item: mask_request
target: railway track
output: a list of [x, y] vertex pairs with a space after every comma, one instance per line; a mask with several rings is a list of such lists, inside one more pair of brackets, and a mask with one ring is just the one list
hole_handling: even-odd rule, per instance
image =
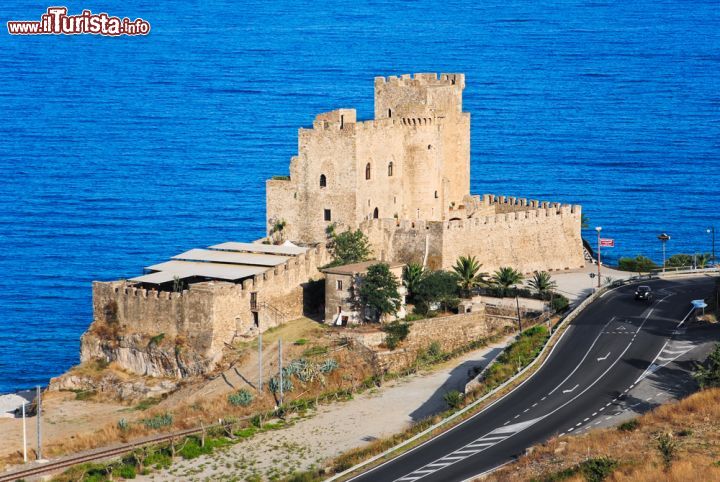
[[36, 463], [30, 467], [18, 469], [11, 472], [0, 474], [0, 482], [8, 482], [56, 472], [78, 464], [100, 460], [125, 454], [135, 449], [146, 445], [159, 443], [202, 432], [203, 428], [196, 428], [147, 438], [134, 442], [64, 457], [56, 460], [45, 463]]

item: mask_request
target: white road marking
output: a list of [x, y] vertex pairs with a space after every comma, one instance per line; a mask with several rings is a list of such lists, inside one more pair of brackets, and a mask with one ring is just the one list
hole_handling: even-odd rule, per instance
[[603, 357], [597, 358], [597, 361], [603, 361], [605, 360], [610, 356], [611, 352], [609, 352]]
[[570, 393], [574, 391], [578, 386], [579, 388], [579, 384], [577, 384], [572, 388], [567, 390], [563, 390], [563, 393]]
[[596, 416], [598, 412], [594, 412], [592, 415], [593, 417]]
[[587, 422], [590, 418], [588, 417], [584, 419], [583, 422]]

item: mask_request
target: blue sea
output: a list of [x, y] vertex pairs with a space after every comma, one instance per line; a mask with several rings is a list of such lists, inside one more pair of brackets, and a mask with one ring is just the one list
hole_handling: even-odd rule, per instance
[[149, 36], [111, 38], [94, 36], [9, 36], [4, 28], [7, 20], [38, 20], [48, 4], [18, 0], [2, 4], [0, 47], [0, 393], [44, 383], [78, 362], [79, 338], [91, 321], [91, 282], [138, 275], [143, 267], [185, 250], [228, 240], [249, 241], [264, 234], [264, 179], [288, 172], [289, 158], [297, 152], [297, 128], [310, 125], [316, 113], [340, 107], [356, 107], [360, 118], [372, 118], [373, 76], [419, 72], [465, 72], [467, 81], [463, 107], [472, 114], [472, 192], [496, 193], [582, 204], [590, 222], [616, 241], [616, 248], [606, 250], [609, 259], [641, 253], [661, 260], [659, 232], [670, 233], [669, 252], [711, 251], [707, 226], [720, 226], [718, 185], [720, 164], [720, 14], [717, 1], [508, 1], [501, 2], [341, 1], [157, 2], [130, 0], [122, 2], [64, 2], [72, 15], [83, 9], [148, 20], [153, 28]]

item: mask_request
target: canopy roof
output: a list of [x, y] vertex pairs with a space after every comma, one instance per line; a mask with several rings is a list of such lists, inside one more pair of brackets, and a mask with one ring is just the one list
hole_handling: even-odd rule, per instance
[[249, 252], [274, 254], [296, 256], [306, 252], [309, 248], [292, 245], [277, 245], [254, 243], [227, 242], [211, 246], [210, 249], [219, 250]]
[[201, 261], [260, 266], [276, 266], [285, 263], [291, 257], [254, 253], [248, 253], [228, 251], [220, 251], [204, 249], [192, 249], [172, 257], [172, 259], [190, 261]]
[[192, 249], [172, 257], [171, 260], [153, 265], [145, 268], [146, 274], [132, 278], [128, 281], [158, 285], [171, 282], [178, 279], [205, 278], [236, 282], [264, 272], [276, 266], [282, 265], [295, 256], [306, 252], [308, 248], [291, 245], [269, 245], [253, 243], [226, 242], [203, 249]]

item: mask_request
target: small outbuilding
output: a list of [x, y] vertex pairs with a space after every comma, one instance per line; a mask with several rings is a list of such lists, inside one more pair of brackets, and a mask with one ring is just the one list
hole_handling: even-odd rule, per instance
[[397, 278], [399, 285], [398, 291], [401, 299], [401, 306], [396, 315], [386, 317], [386, 322], [404, 318], [406, 314], [405, 301], [406, 290], [402, 283], [403, 263], [372, 260], [364, 262], [344, 265], [323, 269], [325, 276], [325, 323], [340, 326], [362, 322], [367, 318], [358, 305], [357, 298], [357, 291], [362, 281], [363, 276], [367, 273], [369, 267], [376, 264], [383, 263], [388, 265], [391, 273]]

